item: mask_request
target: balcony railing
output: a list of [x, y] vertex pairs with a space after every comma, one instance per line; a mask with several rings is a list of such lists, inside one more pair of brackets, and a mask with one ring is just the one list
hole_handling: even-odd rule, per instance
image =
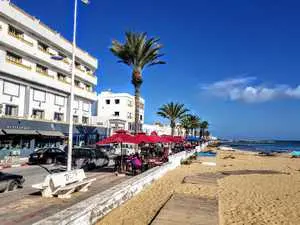
[[13, 37], [19, 40], [32, 47], [33, 45], [33, 43], [24, 39], [23, 35], [21, 35], [8, 31], [8, 34]]
[[94, 75], [92, 71], [87, 71], [87, 75], [94, 77], [95, 75], [95, 73]]
[[48, 49], [45, 49], [39, 46], [38, 49], [44, 53], [50, 55], [54, 55], [50, 53]]
[[82, 72], [86, 72], [82, 67], [78, 66], [76, 66], [76, 69], [80, 70]]
[[50, 76], [48, 72], [44, 70], [37, 68], [36, 67], [36, 72], [42, 75], [53, 78], [54, 77]]
[[28, 70], [31, 70], [32, 69], [31, 66], [26, 65], [21, 62], [23, 61], [12, 60], [12, 59], [7, 57], [6, 60], [6, 62], [19, 66]]
[[68, 84], [70, 84], [70, 82], [66, 81], [68, 80], [62, 79], [58, 79], [58, 81]]

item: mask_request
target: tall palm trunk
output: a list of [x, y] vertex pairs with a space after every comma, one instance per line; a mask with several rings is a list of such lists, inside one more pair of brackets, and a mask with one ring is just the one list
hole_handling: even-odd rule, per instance
[[174, 136], [175, 130], [175, 124], [176, 126], [175, 121], [171, 120], [171, 125], [170, 123], [171, 127], [171, 135]]
[[135, 128], [134, 130], [136, 134], [139, 132], [140, 132], [139, 113], [140, 115], [139, 111], [140, 103], [140, 84], [139, 86], [135, 86]]
[[140, 115], [139, 111], [140, 103], [140, 91], [141, 87], [143, 80], [142, 82], [142, 77], [140, 68], [135, 68], [132, 74], [132, 84], [134, 85], [135, 91], [135, 123], [134, 130], [136, 134], [140, 131], [140, 126], [139, 119]]

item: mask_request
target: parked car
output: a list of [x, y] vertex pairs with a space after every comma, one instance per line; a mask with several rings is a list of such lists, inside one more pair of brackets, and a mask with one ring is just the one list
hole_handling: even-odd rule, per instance
[[73, 166], [76, 168], [82, 168], [85, 170], [93, 169], [97, 167], [102, 167], [108, 164], [109, 160], [109, 159], [106, 153], [98, 149], [92, 148], [83, 147], [79, 147], [77, 148], [73, 148], [72, 155]]
[[64, 151], [58, 148], [43, 148], [36, 150], [34, 153], [30, 154], [29, 160], [29, 164], [47, 164], [58, 163], [65, 164], [67, 160], [67, 153]]
[[[123, 143], [122, 144], [122, 154], [125, 155], [131, 155], [135, 153], [135, 149], [133, 144]], [[121, 155], [121, 144], [114, 144], [111, 153], [118, 155]]]
[[13, 191], [17, 189], [18, 188], [22, 188], [22, 186], [25, 181], [24, 177], [20, 175], [11, 174], [5, 173], [0, 172], [0, 192]]

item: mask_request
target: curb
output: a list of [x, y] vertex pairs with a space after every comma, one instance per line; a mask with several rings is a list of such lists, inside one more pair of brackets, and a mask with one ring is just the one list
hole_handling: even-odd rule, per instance
[[6, 165], [0, 165], [0, 170], [2, 170], [10, 168], [26, 167], [29, 165], [26, 163], [22, 163], [24, 164], [20, 164]]

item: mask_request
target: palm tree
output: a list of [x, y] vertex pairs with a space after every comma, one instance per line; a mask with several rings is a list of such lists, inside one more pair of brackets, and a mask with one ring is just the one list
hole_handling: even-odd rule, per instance
[[180, 123], [181, 127], [185, 130], [185, 136], [187, 137], [189, 135], [189, 131], [191, 128], [191, 126], [190, 115], [189, 114], [185, 115], [181, 120]]
[[166, 64], [162, 60], [161, 62], [160, 57], [164, 55], [159, 53], [162, 47], [159, 43], [159, 38], [147, 38], [147, 33], [143, 33], [125, 32], [125, 43], [121, 43], [117, 40], [113, 40], [110, 49], [113, 54], [119, 58], [119, 62], [126, 64], [132, 68], [132, 77], [131, 81], [134, 87], [135, 91], [135, 125], [134, 129], [136, 134], [140, 130], [139, 119], [140, 95], [140, 91], [143, 80], [142, 77], [142, 73], [143, 69], [147, 66], [151, 66], [159, 64]]
[[204, 122], [201, 122], [200, 126], [201, 132], [200, 130], [201, 135], [199, 136], [203, 137], [205, 134], [205, 130], [208, 129], [209, 123], [206, 121], [202, 121]]
[[[190, 115], [191, 127], [192, 131], [199, 128], [201, 124], [201, 121], [199, 116], [195, 115]], [[194, 135], [193, 133], [193, 131], [192, 133], [195, 137], [196, 136], [194, 131]]]
[[186, 136], [188, 136], [191, 130], [191, 134], [194, 135], [192, 131], [200, 127], [201, 121], [199, 116], [190, 114], [186, 114], [181, 120], [180, 122], [182, 127], [184, 128], [186, 132]]
[[161, 107], [160, 107], [158, 112], [156, 113], [159, 115], [170, 120], [171, 132], [172, 137], [174, 134], [174, 130], [176, 125], [176, 121], [182, 119], [186, 114], [189, 110], [185, 108], [184, 104], [183, 104], [171, 102], [166, 104], [165, 104]]

